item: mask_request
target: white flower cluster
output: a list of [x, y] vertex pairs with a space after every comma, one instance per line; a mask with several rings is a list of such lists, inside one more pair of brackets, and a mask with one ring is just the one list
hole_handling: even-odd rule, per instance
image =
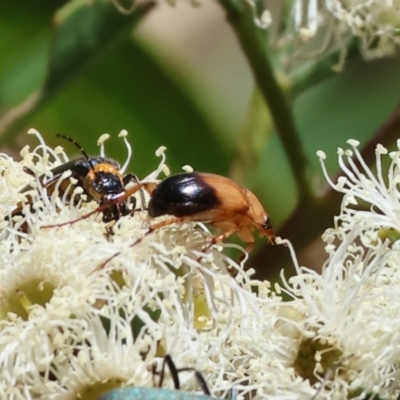
[[[311, 58], [316, 58], [328, 52], [339, 50], [341, 55], [339, 62], [335, 68], [340, 69], [343, 65], [350, 39], [355, 37], [360, 39], [360, 47], [364, 56], [369, 59], [382, 57], [394, 54], [396, 47], [400, 42], [399, 36], [400, 22], [400, 5], [399, 1], [387, 0], [366, 1], [354, 0], [294, 0], [277, 2], [266, 0], [267, 8], [266, 14], [271, 21], [269, 33], [269, 37], [281, 47], [288, 46], [288, 51], [298, 59]], [[258, 1], [252, 0], [243, 0], [256, 5]], [[282, 26], [286, 27], [284, 31], [280, 30]]]
[[[300, 326], [304, 339], [305, 353], [316, 351], [314, 372], [322, 371], [321, 390], [317, 398], [364, 398], [368, 393], [372, 398], [397, 399], [400, 392], [399, 375], [400, 338], [398, 327], [400, 320], [400, 241], [400, 194], [399, 190], [400, 176], [400, 150], [389, 153], [381, 144], [376, 149], [376, 173], [371, 172], [357, 148], [359, 144], [356, 140], [348, 140], [351, 150], [338, 149], [339, 163], [343, 174], [336, 184], [329, 179], [324, 163], [325, 153], [318, 152], [325, 176], [333, 189], [344, 194], [340, 215], [335, 220], [335, 227], [326, 231], [323, 237], [328, 255], [321, 274], [296, 266], [298, 275], [291, 279], [292, 286], [286, 288], [299, 300], [305, 317]], [[391, 162], [387, 173], [383, 172], [382, 155], [390, 156]], [[324, 396], [330, 389], [331, 395]], [[299, 369], [303, 368], [299, 359]]]
[[[184, 224], [168, 227], [145, 236], [150, 222], [145, 211], [137, 211], [133, 215], [122, 218], [110, 228], [95, 214], [76, 223], [52, 228], [44, 227], [73, 220], [97, 208], [97, 203], [80, 200], [76, 206], [66, 201], [62, 191], [55, 190], [50, 197], [40, 183], [42, 174], [51, 176], [51, 169], [69, 160], [61, 148], [53, 150], [47, 147], [38, 133], [31, 129], [41, 143], [31, 151], [26, 147], [21, 151], [22, 160], [18, 163], [4, 153], [0, 155], [1, 186], [0, 191], [1, 234], [0, 249], [0, 398], [15, 399], [73, 399], [78, 398], [95, 399], [107, 389], [123, 386], [153, 386], [151, 366], [167, 352], [171, 354], [176, 365], [187, 367], [195, 365], [202, 371], [215, 394], [226, 395], [232, 388], [232, 381], [247, 382], [247, 377], [237, 379], [235, 373], [243, 353], [257, 351], [257, 355], [267, 351], [268, 342], [258, 344], [251, 335], [255, 328], [260, 333], [274, 329], [274, 319], [262, 318], [257, 299], [250, 289], [250, 279], [240, 266], [221, 252], [222, 246], [214, 246], [205, 253], [209, 246], [211, 235], [201, 224]], [[154, 181], [162, 171], [167, 171], [162, 149], [158, 152], [163, 158], [158, 168], [142, 181]], [[10, 223], [11, 213], [28, 193], [30, 197], [22, 213]], [[181, 377], [183, 389], [201, 390], [192, 376]], [[266, 314], [272, 314], [276, 300], [266, 299]], [[232, 338], [241, 332], [243, 350]], [[238, 270], [235, 280], [228, 274], [227, 268]], [[19, 193], [28, 183], [33, 187], [29, 192]], [[137, 245], [131, 246], [137, 239], [145, 237]]]
[[[280, 50], [282, 65], [286, 67], [298, 66], [299, 62], [317, 59], [329, 53], [338, 52], [339, 56], [337, 64], [333, 66], [334, 70], [339, 71], [343, 68], [347, 54], [349, 45], [354, 38], [358, 38], [360, 51], [366, 59], [374, 59], [394, 55], [400, 42], [400, 2], [395, 0], [252, 0], [238, 0], [238, 6], [242, 3], [252, 8], [255, 24], [263, 29], [268, 29], [268, 37], [271, 43]], [[126, 4], [120, 0], [110, 0], [122, 14], [130, 14], [142, 5], [146, 4], [146, 0], [132, 0]], [[195, 8], [203, 4], [203, 0], [184, 0]], [[183, 0], [163, 0], [171, 6], [175, 6]], [[262, 7], [260, 3], [265, 3], [265, 9], [260, 12]]]
[[[196, 367], [204, 376], [214, 397], [227, 398], [233, 394], [240, 399], [323, 399], [364, 398], [369, 392], [386, 399], [396, 399], [399, 392], [397, 380], [400, 345], [398, 301], [400, 280], [397, 240], [391, 239], [400, 229], [396, 214], [399, 198], [396, 173], [399, 153], [394, 153], [388, 184], [384, 180], [378, 163], [378, 178], [365, 168], [360, 172], [349, 157], [350, 168], [341, 164], [346, 174], [334, 188], [345, 193], [343, 207], [335, 228], [325, 234], [329, 258], [321, 275], [296, 265], [298, 274], [284, 287], [254, 280], [234, 261], [222, 253], [222, 246], [214, 246], [205, 253], [211, 235], [202, 224], [171, 225], [145, 236], [150, 222], [145, 211], [138, 211], [117, 221], [111, 228], [97, 215], [55, 228], [43, 227], [73, 220], [96, 208], [95, 202], [80, 201], [73, 205], [55, 190], [50, 197], [41, 186], [38, 177], [51, 174], [51, 168], [68, 160], [61, 148], [53, 149], [47, 147], [38, 133], [31, 130], [39, 139], [40, 145], [31, 151], [25, 147], [20, 163], [0, 153], [0, 212], [2, 216], [0, 250], [0, 399], [95, 399], [111, 388], [132, 386], [153, 387], [151, 367], [156, 361], [159, 368], [163, 355], [169, 353], [177, 367]], [[9, 220], [11, 211], [26, 196], [19, 191], [29, 183], [33, 188], [23, 213], [13, 223]], [[192, 374], [180, 374], [182, 390], [202, 392]], [[158, 168], [143, 181], [154, 181], [161, 172], [166, 170], [163, 158]], [[357, 210], [353, 205], [361, 200], [374, 206], [372, 210]], [[279, 295], [284, 291], [292, 297], [284, 303]], [[168, 374], [163, 386], [173, 387]], [[235, 279], [227, 272], [228, 268], [237, 270]]]

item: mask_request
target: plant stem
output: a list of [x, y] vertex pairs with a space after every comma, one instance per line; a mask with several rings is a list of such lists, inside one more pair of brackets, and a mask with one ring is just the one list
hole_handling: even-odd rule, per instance
[[274, 75], [267, 53], [266, 32], [255, 24], [254, 19], [254, 10], [248, 1], [228, 0], [220, 0], [220, 3], [226, 11], [229, 22], [235, 32], [238, 39], [251, 67], [254, 77], [263, 96], [269, 108], [277, 132], [281, 140], [289, 161], [293, 173], [295, 177], [299, 198], [311, 199], [313, 197], [309, 173], [309, 165], [299, 134], [295, 125], [293, 113], [287, 100]]

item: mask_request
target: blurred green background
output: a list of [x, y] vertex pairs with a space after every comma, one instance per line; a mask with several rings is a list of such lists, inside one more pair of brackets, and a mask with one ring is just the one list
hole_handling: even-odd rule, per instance
[[[18, 157], [19, 150], [33, 139], [25, 134], [28, 128], [35, 127], [51, 146], [61, 145], [67, 148], [73, 158], [77, 153], [74, 147], [56, 138], [55, 134], [62, 133], [76, 139], [91, 154], [98, 154], [97, 137], [106, 132], [113, 136], [106, 143], [106, 154], [123, 164], [126, 157], [126, 147], [117, 135], [122, 128], [127, 130], [135, 154], [129, 169], [142, 178], [156, 168], [158, 162], [154, 154], [159, 145], [167, 146], [167, 161], [172, 173], [180, 172], [182, 166], [188, 164], [198, 171], [206, 171], [231, 176], [255, 192], [271, 216], [276, 229], [284, 223], [296, 205], [297, 194], [286, 155], [274, 130], [263, 101], [255, 94], [251, 70], [219, 3], [205, 0], [199, 8], [180, 1], [174, 8], [161, 1], [156, 7], [142, 7], [131, 15], [122, 15], [110, 2], [21, 0], [0, 3], [0, 149]], [[400, 90], [399, 56], [367, 63], [356, 54], [349, 59], [343, 72], [330, 77], [291, 99], [297, 125], [303, 145], [309, 160], [317, 192], [326, 185], [315, 152], [322, 148], [328, 155], [327, 164], [331, 174], [337, 172], [336, 147], [346, 147], [346, 139], [355, 138], [365, 143], [388, 117], [398, 102]], [[319, 262], [308, 255], [306, 261], [316, 268]], [[298, 226], [298, 230], [308, 230], [309, 226]]]

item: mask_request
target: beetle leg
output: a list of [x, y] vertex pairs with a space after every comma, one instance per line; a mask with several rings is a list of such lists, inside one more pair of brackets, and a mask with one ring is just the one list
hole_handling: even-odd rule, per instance
[[[207, 253], [214, 244], [221, 243], [227, 239], [228, 237], [237, 232], [238, 227], [235, 225], [230, 229], [226, 230], [226, 229], [229, 225], [231, 226], [233, 225], [229, 224], [224, 223], [220, 225], [224, 225], [225, 229], [220, 226], [219, 229], [223, 229], [226, 231], [221, 234], [217, 236], [213, 236], [210, 242], [207, 246], [203, 248], [202, 253]], [[235, 277], [237, 273], [233, 268], [227, 266], [227, 270], [229, 274], [233, 277]], [[199, 263], [204, 256], [202, 256], [197, 259], [197, 263], [198, 261]], [[213, 225], [218, 227], [218, 223]]]
[[247, 245], [246, 248], [246, 252], [249, 253], [253, 251], [255, 243], [253, 235], [250, 229], [246, 228], [241, 228], [243, 229], [238, 230], [238, 235], [241, 240]]
[[[218, 236], [212, 238], [210, 245], [203, 252], [207, 252], [213, 244], [221, 243], [227, 239], [227, 238], [235, 233], [237, 233], [239, 237], [246, 245], [246, 252], [249, 253], [254, 249], [254, 245], [255, 243], [253, 235], [250, 229], [244, 227], [234, 223], [234, 222], [228, 223], [214, 223], [213, 225], [220, 229], [223, 229], [225, 232]], [[238, 260], [239, 265], [243, 261], [246, 256], [244, 253]]]
[[73, 220], [68, 221], [63, 223], [46, 225], [41, 226], [40, 228], [43, 229], [53, 228], [60, 227], [68, 225], [71, 225], [75, 223], [88, 218], [92, 215], [101, 212], [106, 206], [104, 205], [100, 205], [100, 206], [86, 214], [77, 218]]
[[142, 182], [126, 190], [125, 193], [124, 197], [125, 199], [131, 196], [137, 192], [137, 191], [142, 189], [143, 187], [150, 195], [154, 189], [157, 185], [157, 183], [151, 182]]
[[136, 183], [139, 183], [139, 181], [136, 175], [132, 173], [129, 173], [123, 177], [122, 181], [125, 187], [125, 185], [126, 185], [133, 180], [135, 180]]
[[[135, 181], [136, 184], [140, 184], [140, 182], [137, 176], [138, 175], [136, 175], [132, 173], [129, 173], [123, 177], [123, 183], [125, 187], [129, 182], [134, 181]], [[141, 188], [140, 191], [141, 209], [143, 210], [145, 207], [145, 199], [144, 195], [143, 188]]]
[[29, 175], [35, 177], [35, 172], [30, 168], [25, 166], [24, 168], [23, 166], [23, 172], [24, 172]]
[[[209, 243], [202, 251], [203, 253], [207, 253], [213, 245], [220, 243], [224, 241], [230, 236], [236, 232], [237, 232], [237, 227], [235, 224], [234, 227], [229, 229], [228, 227], [232, 225], [224, 223], [220, 225], [222, 226], [218, 226], [218, 224], [213, 224], [218, 228], [223, 230], [225, 231], [221, 234], [217, 236], [213, 236]], [[199, 257], [197, 261], [200, 261], [202, 257]]]
[[146, 236], [151, 233], [159, 229], [176, 223], [180, 223], [184, 222], [185, 219], [180, 217], [173, 217], [171, 218], [152, 225], [150, 226], [148, 231], [146, 234]]
[[217, 236], [212, 238], [210, 245], [210, 246], [216, 244], [222, 243], [224, 241], [229, 237], [238, 231], [238, 227], [236, 226], [234, 226], [234, 227], [228, 230]]
[[[245, 251], [249, 254], [251, 253], [254, 248], [255, 243], [254, 238], [252, 232], [249, 228], [245, 228], [243, 227], [239, 230], [238, 231], [238, 235], [241, 240], [246, 244], [246, 248]], [[239, 259], [238, 262], [240, 264], [242, 263], [246, 256], [245, 252]]]
[[[142, 242], [145, 238], [153, 232], [163, 227], [174, 224], [175, 223], [182, 223], [184, 220], [184, 218], [173, 217], [173, 218], [166, 220], [150, 226], [145, 234], [130, 245], [129, 246], [130, 248], [135, 246]], [[95, 270], [98, 270], [103, 269], [108, 263], [116, 257], [121, 254], [121, 250], [110, 257], [104, 262]], [[41, 228], [54, 227], [52, 226], [45, 226]], [[61, 225], [53, 225], [56, 226], [56, 227]], [[65, 224], [63, 225], [67, 224], [69, 223], [63, 223]], [[77, 221], [72, 221], [75, 222]]]
[[[202, 374], [194, 368], [188, 367], [178, 369], [169, 354], [166, 354], [163, 361], [161, 371], [157, 372], [155, 363], [152, 367], [153, 381], [153, 386], [161, 388], [164, 380], [166, 366], [168, 366], [170, 371], [171, 376], [174, 382], [175, 389], [179, 390], [180, 388], [179, 373], [184, 372], [193, 372], [197, 380], [203, 391], [204, 395], [210, 396], [210, 391], [206, 382]], [[155, 381], [155, 375], [160, 375], [160, 378], [158, 384]], [[202, 396], [200, 397], [206, 397]]]
[[[147, 207], [145, 199], [143, 190], [146, 190], [150, 195], [154, 189], [157, 185], [157, 183], [151, 182], [145, 182], [139, 183], [139, 180], [138, 182], [136, 175], [134, 175], [136, 181], [137, 180], [137, 185], [134, 186], [126, 190], [123, 199], [126, 200], [140, 190], [141, 204], [141, 209], [142, 211], [147, 210]], [[132, 210], [133, 214], [135, 210]]]
[[139, 190], [146, 186], [146, 183], [138, 183], [138, 184], [132, 187], [131, 187], [125, 191], [124, 198], [125, 200], [129, 197], [136, 193]]

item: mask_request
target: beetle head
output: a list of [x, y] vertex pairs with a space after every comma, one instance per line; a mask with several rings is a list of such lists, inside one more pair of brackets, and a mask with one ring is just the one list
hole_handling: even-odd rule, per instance
[[107, 163], [102, 163], [94, 166], [93, 170], [90, 170], [84, 181], [84, 187], [94, 199], [100, 202], [104, 200], [108, 201], [124, 192], [124, 187], [121, 174], [115, 166]]
[[270, 217], [267, 215], [266, 214], [265, 221], [261, 224], [260, 229], [260, 236], [266, 236], [271, 244], [275, 244], [275, 235], [273, 227], [272, 228]]

